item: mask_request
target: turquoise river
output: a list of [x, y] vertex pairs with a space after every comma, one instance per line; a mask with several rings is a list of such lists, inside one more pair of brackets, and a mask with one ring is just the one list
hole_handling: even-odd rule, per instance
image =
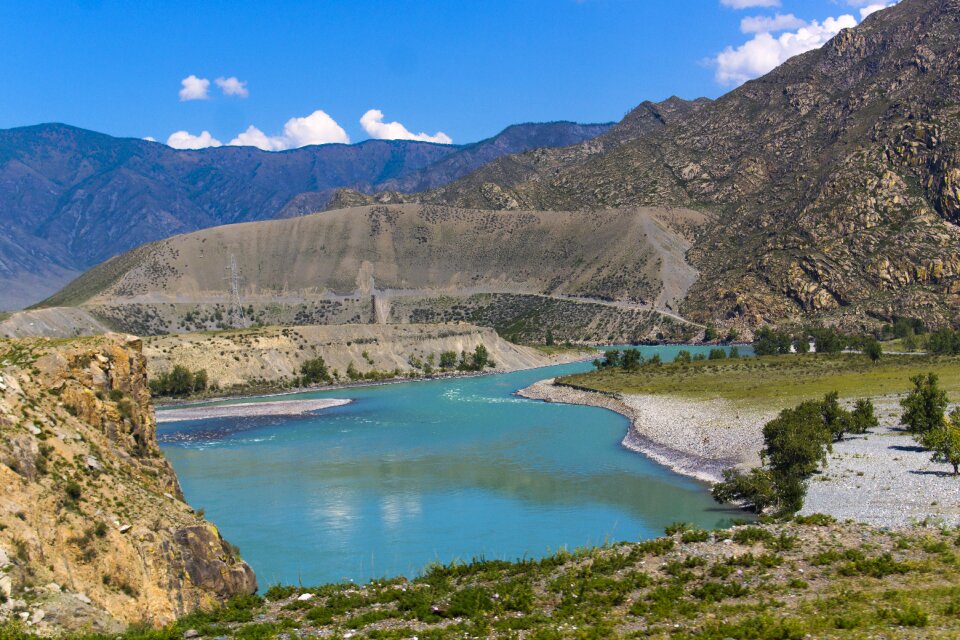
[[[254, 568], [262, 588], [278, 582], [308, 585], [346, 580], [361, 581], [400, 574], [414, 577], [430, 563], [486, 558], [507, 559], [544, 556], [557, 550], [658, 536], [670, 522], [685, 521], [706, 528], [718, 527], [741, 514], [720, 508], [712, 500], [705, 485], [681, 476], [619, 446], [629, 424], [623, 416], [598, 408], [544, 403], [517, 398], [514, 392], [540, 379], [591, 369], [587, 362], [513, 373], [315, 392], [295, 396], [349, 398], [351, 404], [300, 417], [224, 418], [161, 424], [160, 443], [176, 470], [190, 505], [202, 509]], [[642, 347], [646, 355], [658, 353], [671, 360], [677, 347]]]

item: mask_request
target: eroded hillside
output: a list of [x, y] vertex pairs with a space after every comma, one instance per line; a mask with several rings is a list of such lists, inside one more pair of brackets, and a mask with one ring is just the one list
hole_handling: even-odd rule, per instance
[[193, 333], [146, 338], [144, 350], [151, 376], [168, 371], [177, 365], [206, 370], [210, 383], [225, 387], [255, 383], [275, 384], [298, 377], [304, 362], [321, 356], [331, 373], [336, 372], [343, 380], [351, 365], [360, 375], [375, 372], [391, 375], [425, 375], [426, 371], [439, 372], [442, 352], [453, 352], [458, 358], [462, 352], [472, 353], [480, 345], [486, 347], [497, 371], [507, 371], [555, 364], [578, 354], [567, 354], [568, 358], [552, 358], [537, 350], [508, 343], [491, 330], [464, 324], [419, 324], [415, 325], [355, 325], [275, 327], [207, 333]]
[[692, 210], [643, 208], [581, 212], [482, 211], [422, 205], [376, 206], [321, 213], [292, 219], [218, 227], [146, 245], [92, 269], [45, 303], [49, 306], [82, 305], [104, 322], [141, 335], [261, 324], [333, 324], [467, 321], [496, 328], [506, 335], [543, 339], [543, 331], [563, 332], [563, 339], [604, 341], [611, 335], [634, 340], [687, 325], [671, 311], [698, 277], [685, 255], [706, 217]]
[[176, 476], [157, 445], [144, 356], [138, 338], [113, 334], [69, 342], [42, 340], [0, 341], [0, 480], [4, 488], [0, 496], [0, 592], [3, 612], [29, 620], [34, 627], [115, 629], [132, 622], [166, 623], [199, 607], [210, 607], [236, 595], [253, 593], [257, 587], [253, 572], [211, 524], [185, 503]]

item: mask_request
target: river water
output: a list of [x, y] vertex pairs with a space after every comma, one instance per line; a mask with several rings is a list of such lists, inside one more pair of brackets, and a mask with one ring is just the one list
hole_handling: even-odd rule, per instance
[[[175, 468], [189, 503], [205, 512], [255, 569], [262, 588], [278, 582], [308, 585], [398, 575], [416, 576], [429, 563], [544, 556], [560, 549], [655, 537], [670, 523], [683, 520], [710, 529], [741, 515], [714, 504], [705, 485], [678, 475], [620, 446], [629, 422], [620, 415], [599, 408], [542, 403], [515, 397], [513, 392], [541, 379], [591, 369], [587, 362], [506, 374], [317, 392], [295, 396], [349, 398], [351, 404], [299, 417], [223, 418], [164, 424], [157, 430], [161, 446]], [[643, 347], [644, 355], [658, 353], [671, 360], [678, 347]]]

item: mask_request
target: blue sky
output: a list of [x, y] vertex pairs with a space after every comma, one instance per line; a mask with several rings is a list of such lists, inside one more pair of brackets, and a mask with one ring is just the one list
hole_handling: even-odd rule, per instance
[[238, 141], [276, 149], [323, 141], [358, 141], [371, 137], [407, 137], [423, 132], [440, 141], [471, 142], [494, 134], [513, 122], [564, 120], [587, 122], [614, 121], [645, 99], [715, 97], [766, 68], [772, 60], [820, 43], [845, 22], [823, 22], [846, 14], [859, 21], [861, 9], [882, 0], [548, 0], [413, 2], [366, 1], [266, 2], [113, 2], [106, 0], [46, 2], [0, 2], [0, 128], [59, 121], [119, 136], [152, 137], [164, 142], [176, 131], [185, 132], [178, 143], [187, 146]]

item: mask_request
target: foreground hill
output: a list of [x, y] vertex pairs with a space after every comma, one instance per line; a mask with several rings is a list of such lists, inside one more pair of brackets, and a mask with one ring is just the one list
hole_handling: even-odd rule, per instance
[[[97, 266], [43, 303], [47, 307], [82, 306], [105, 322], [144, 335], [196, 329], [226, 328], [256, 321], [265, 324], [320, 324], [467, 321], [497, 328], [502, 335], [540, 339], [552, 328], [558, 340], [640, 339], [662, 322], [686, 326], [669, 312], [698, 276], [685, 258], [693, 234], [705, 221], [704, 215], [685, 209], [627, 208], [613, 211], [559, 212], [478, 211], [432, 206], [364, 206], [289, 219], [217, 227], [149, 244]], [[4, 325], [28, 324], [14, 316]]]
[[514, 125], [490, 139], [463, 146], [404, 141], [369, 140], [355, 145], [320, 145], [276, 153], [249, 147], [225, 147], [181, 152], [161, 144], [135, 139], [122, 139], [59, 124], [40, 125], [0, 131], [0, 209], [4, 231], [0, 245], [0, 309], [14, 308], [40, 300], [92, 265], [145, 242], [220, 224], [301, 214], [303, 199], [293, 202], [296, 195], [309, 191], [307, 214], [321, 208], [338, 186], [368, 191], [386, 188], [404, 190], [438, 186], [463, 175], [500, 155], [540, 146], [573, 144], [605, 132], [610, 126], [557, 123]]
[[709, 210], [717, 216], [690, 254], [701, 275], [684, 304], [690, 316], [750, 324], [815, 315], [855, 324], [867, 317], [917, 316], [938, 325], [951, 322], [960, 308], [960, 61], [960, 0], [903, 0], [895, 6], [869, 16], [859, 27], [841, 32], [822, 48], [791, 59], [767, 75], [712, 101], [665, 118], [665, 125], [614, 145], [581, 144], [572, 148], [538, 151], [501, 158], [457, 182], [423, 194], [394, 198], [478, 208], [558, 210], [674, 205]]
[[233, 596], [252, 594], [258, 588], [252, 571], [210, 523], [186, 504], [176, 476], [157, 445], [153, 410], [147, 385], [146, 362], [137, 338], [113, 335], [70, 342], [0, 340], [0, 559], [0, 618], [22, 614], [37, 627], [112, 630], [124, 623], [143, 621], [161, 625], [201, 607], [211, 607]]
[[[614, 544], [604, 548], [561, 552], [539, 560], [483, 560], [433, 567], [415, 581], [402, 578], [309, 587], [276, 585], [265, 592], [265, 598], [244, 598], [216, 611], [195, 614], [149, 636], [161, 640], [177, 640], [184, 637], [261, 638], [310, 637], [373, 638], [607, 638], [799, 640], [805, 638], [955, 638], [960, 631], [956, 582], [958, 578], [954, 530], [930, 528], [880, 530], [852, 523], [838, 524], [821, 515], [794, 523], [738, 527], [710, 532], [675, 526], [668, 537], [643, 542]], [[31, 640], [11, 626], [6, 630], [18, 640]], [[146, 637], [141, 630], [122, 636], [134, 640]]]

